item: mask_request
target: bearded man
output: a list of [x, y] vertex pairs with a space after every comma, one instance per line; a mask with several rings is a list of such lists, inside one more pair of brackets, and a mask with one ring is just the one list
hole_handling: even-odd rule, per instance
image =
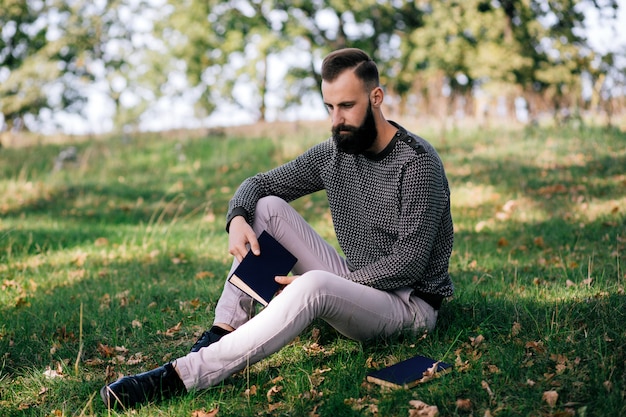
[[[229, 252], [233, 257], [233, 271], [248, 252], [261, 253], [257, 238], [265, 229], [298, 259], [291, 275], [274, 278], [284, 289], [256, 315], [254, 301], [227, 280], [216, 308], [213, 326], [203, 334], [188, 354], [152, 371], [125, 377], [101, 389], [101, 396], [107, 407], [133, 407], [217, 384], [236, 372], [278, 351], [305, 330], [314, 319], [322, 319], [346, 337], [361, 341], [388, 336], [402, 332], [415, 335], [434, 328], [442, 301], [454, 292], [448, 269], [453, 243], [453, 226], [450, 209], [450, 190], [442, 162], [434, 148], [425, 140], [384, 117], [382, 110], [384, 92], [380, 85], [377, 66], [367, 54], [359, 49], [347, 48], [330, 53], [322, 63], [322, 95], [332, 121], [332, 137], [316, 145], [286, 164], [246, 179], [237, 190], [229, 204], [226, 226], [229, 236]], [[343, 255], [327, 242], [288, 204], [291, 200], [322, 190], [326, 192], [337, 240]]]

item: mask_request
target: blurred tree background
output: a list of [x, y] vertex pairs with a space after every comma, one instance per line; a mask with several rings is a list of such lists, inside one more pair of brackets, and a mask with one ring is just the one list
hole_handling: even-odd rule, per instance
[[618, 12], [618, 0], [490, 0], [437, 1], [373, 0], [0, 0], [0, 132], [37, 131], [58, 122], [57, 114], [84, 116], [87, 100], [94, 91], [107, 98], [110, 122], [96, 128], [100, 130], [138, 129], [142, 122], [175, 103], [191, 103], [195, 120], [204, 120], [223, 106], [245, 110], [256, 120], [279, 118], [295, 108], [319, 103], [320, 61], [329, 51], [342, 47], [359, 47], [371, 54], [378, 63], [392, 113], [404, 116], [425, 116], [443, 119], [462, 116], [485, 122], [494, 117], [532, 122], [546, 115], [559, 122], [588, 115], [600, 116], [607, 124], [625, 110], [626, 50], [613, 48], [596, 49], [589, 43], [586, 15], [591, 10], [610, 26]]

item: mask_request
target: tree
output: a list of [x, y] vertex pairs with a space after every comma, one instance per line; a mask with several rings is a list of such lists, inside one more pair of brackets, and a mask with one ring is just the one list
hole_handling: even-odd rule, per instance
[[0, 9], [4, 10], [0, 16], [0, 24], [2, 28], [0, 36], [0, 105], [4, 123], [7, 129], [35, 128], [42, 118], [51, 118], [51, 113], [62, 110], [78, 111], [85, 98], [81, 91], [82, 84], [92, 77], [86, 65], [85, 52], [93, 47], [92, 39], [79, 27], [74, 26], [75, 21], [67, 17], [72, 14], [72, 6], [60, 1], [39, 2], [24, 0], [0, 0]]
[[586, 38], [584, 8], [594, 7], [603, 10], [617, 10], [617, 0], [553, 0], [549, 1], [543, 0], [524, 1], [518, 0], [507, 0], [500, 3], [507, 19], [508, 27], [519, 47], [519, 55], [524, 58], [525, 64], [514, 70], [515, 84], [519, 85], [530, 107], [531, 115], [535, 118], [540, 111], [551, 111], [557, 118], [561, 109], [578, 109], [582, 92], [581, 77], [582, 72], [590, 71], [595, 55]]

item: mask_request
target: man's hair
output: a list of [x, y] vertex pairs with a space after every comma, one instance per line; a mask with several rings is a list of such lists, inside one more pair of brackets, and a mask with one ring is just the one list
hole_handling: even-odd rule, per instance
[[365, 87], [368, 92], [379, 85], [379, 75], [377, 67], [374, 61], [370, 58], [368, 54], [361, 50], [356, 48], [346, 48], [337, 50], [331, 53], [323, 60], [322, 67], [322, 79], [328, 82], [332, 82], [347, 69], [352, 69], [357, 77], [363, 81]]

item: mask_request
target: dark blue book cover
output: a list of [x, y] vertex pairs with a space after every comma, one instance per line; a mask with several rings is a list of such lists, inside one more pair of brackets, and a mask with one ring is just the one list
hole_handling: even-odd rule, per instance
[[367, 381], [394, 388], [411, 388], [421, 383], [426, 382], [450, 370], [452, 365], [423, 356], [418, 355], [395, 364], [367, 374], [366, 379]]
[[279, 288], [279, 284], [274, 280], [275, 276], [284, 276], [288, 274], [296, 263], [298, 259], [294, 256], [271, 235], [264, 230], [258, 238], [260, 249], [260, 255], [256, 256], [250, 250], [246, 255], [242, 261], [229, 278], [230, 282], [262, 304], [266, 306], [273, 297]]

